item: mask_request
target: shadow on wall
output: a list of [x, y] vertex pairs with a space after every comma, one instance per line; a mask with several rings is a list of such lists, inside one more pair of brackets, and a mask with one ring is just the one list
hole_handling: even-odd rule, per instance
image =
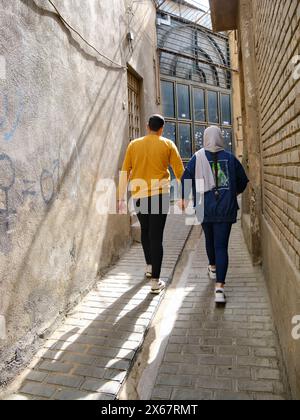
[[101, 59], [101, 61], [93, 55], [87, 52], [74, 37], [72, 32], [62, 21], [58, 15], [54, 12], [48, 10], [39, 5], [36, 0], [20, 0], [25, 6], [30, 8], [33, 12], [43, 17], [48, 17], [54, 20], [59, 24], [60, 28], [66, 35], [68, 39], [70, 45], [76, 49], [83, 57], [85, 60], [93, 62], [97, 66], [101, 67], [110, 71], [117, 71], [115, 72], [125, 71], [121, 68], [118, 68], [111, 65], [105, 64]]
[[[60, 189], [70, 174], [77, 159], [85, 145], [86, 141], [96, 124], [100, 120], [105, 121], [105, 126], [101, 132], [102, 136], [102, 143], [99, 143], [97, 162], [98, 174], [103, 163], [104, 149], [108, 146], [109, 134], [113, 121], [114, 115], [112, 112], [110, 116], [103, 114], [107, 105], [112, 102], [112, 109], [117, 108], [118, 100], [118, 96], [122, 85], [124, 74], [124, 70], [111, 67], [105, 64], [85, 51], [73, 37], [71, 31], [65, 27], [55, 13], [46, 10], [38, 6], [36, 2], [32, 0], [21, 0], [22, 3], [41, 16], [46, 16], [55, 20], [66, 34], [71, 45], [87, 60], [94, 62], [95, 65], [108, 70], [88, 114], [77, 143], [77, 147], [73, 152], [68, 163], [64, 169], [59, 180]], [[53, 231], [63, 228], [58, 220], [55, 221], [54, 213], [55, 207], [55, 200], [49, 200], [45, 214], [32, 239], [27, 251], [19, 268], [18, 273], [14, 281], [14, 286], [10, 296], [10, 302], [6, 311], [6, 315], [9, 330], [14, 331], [14, 335], [19, 330], [18, 340], [24, 334], [24, 330], [19, 326], [15, 329], [13, 325], [16, 307], [19, 303], [23, 308], [24, 302], [20, 299], [20, 295], [29, 293], [26, 275], [28, 265], [37, 249], [41, 246], [41, 238], [44, 227], [48, 225], [50, 220]], [[79, 244], [76, 244], [76, 252], [77, 256], [83, 255], [85, 250], [84, 245], [89, 233], [86, 228], [88, 226], [91, 219], [95, 214], [95, 209], [93, 203], [98, 180], [96, 177], [90, 189], [89, 196], [85, 198], [87, 204], [85, 205], [86, 211], [80, 224], [80, 232], [81, 232]], [[76, 273], [78, 268], [74, 262], [70, 274], [70, 281], [63, 297], [63, 303], [60, 308], [56, 308], [56, 313], [61, 309], [65, 309], [70, 302], [72, 294], [74, 297], [74, 289], [80, 290], [80, 279], [76, 279], [77, 284], [74, 288]], [[112, 74], [117, 74], [112, 84], [114, 88], [109, 95], [106, 95], [104, 101], [100, 95]], [[33, 323], [29, 341], [32, 342], [35, 335], [47, 317], [47, 312], [51, 309], [47, 307], [46, 312], [42, 314], [43, 319], [37, 325]], [[100, 261], [101, 253], [105, 245], [105, 241], [102, 237], [96, 244], [100, 247], [94, 251]], [[104, 239], [109, 231], [111, 226], [114, 222], [110, 219], [105, 227]], [[34, 312], [34, 308], [30, 307], [30, 303], [27, 302], [27, 313]], [[6, 357], [5, 349], [8, 352], [8, 348], [2, 348], [2, 357]], [[37, 278], [33, 279], [38, 289], [40, 280]], [[120, 236], [119, 239], [119, 244], [124, 247], [128, 244], [122, 243]], [[109, 263], [110, 256], [106, 253], [107, 259], [106, 264]], [[33, 321], [36, 316], [32, 313], [31, 316]], [[90, 279], [91, 285], [95, 279]], [[9, 345], [15, 344], [10, 341]], [[112, 96], [115, 91], [114, 98]]]

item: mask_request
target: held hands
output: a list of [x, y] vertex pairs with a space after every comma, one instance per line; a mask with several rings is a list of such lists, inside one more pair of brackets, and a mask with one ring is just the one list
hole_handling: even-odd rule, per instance
[[[127, 202], [124, 200], [118, 200], [117, 203], [117, 208], [118, 214], [122, 215], [127, 214]], [[189, 203], [189, 201], [182, 199], [177, 202], [177, 205], [181, 211], [185, 212], [188, 207]]]
[[187, 209], [188, 205], [189, 204], [187, 200], [182, 199], [180, 200], [179, 200], [177, 204], [180, 210], [184, 211], [183, 212]]

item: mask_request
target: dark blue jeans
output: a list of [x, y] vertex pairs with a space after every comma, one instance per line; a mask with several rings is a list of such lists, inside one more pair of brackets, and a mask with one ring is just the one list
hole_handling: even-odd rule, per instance
[[232, 223], [203, 223], [202, 225], [205, 236], [206, 242], [206, 248], [210, 266], [211, 265], [216, 266], [217, 276], [217, 283], [224, 283], [225, 285], [229, 262], [228, 249], [230, 236], [232, 227]]

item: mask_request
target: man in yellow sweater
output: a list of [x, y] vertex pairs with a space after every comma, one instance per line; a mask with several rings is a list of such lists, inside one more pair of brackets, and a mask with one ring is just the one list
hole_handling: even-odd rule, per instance
[[182, 178], [184, 167], [176, 145], [172, 141], [162, 137], [165, 121], [163, 117], [159, 115], [154, 115], [150, 117], [148, 127], [148, 135], [142, 138], [132, 141], [127, 150], [120, 179], [119, 192], [119, 209], [121, 212], [126, 204], [126, 195], [128, 183], [130, 181], [129, 185], [134, 201], [136, 212], [141, 225], [142, 233], [142, 243], [147, 265], [146, 272], [146, 277], [151, 279], [151, 293], [158, 294], [165, 288], [165, 284], [160, 278], [163, 256], [163, 238], [170, 202], [170, 182], [171, 178], [169, 168], [171, 166], [178, 181]]

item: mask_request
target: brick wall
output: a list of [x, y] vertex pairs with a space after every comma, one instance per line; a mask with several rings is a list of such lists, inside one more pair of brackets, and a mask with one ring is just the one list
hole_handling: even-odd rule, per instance
[[300, 144], [300, 107], [299, 103], [300, 87], [300, 71], [298, 79], [292, 76], [296, 68], [292, 61], [293, 57], [300, 55], [300, 5], [299, 0], [253, 0], [253, 19], [257, 66], [258, 93], [260, 105], [262, 150], [264, 216], [299, 271], [300, 268]]

